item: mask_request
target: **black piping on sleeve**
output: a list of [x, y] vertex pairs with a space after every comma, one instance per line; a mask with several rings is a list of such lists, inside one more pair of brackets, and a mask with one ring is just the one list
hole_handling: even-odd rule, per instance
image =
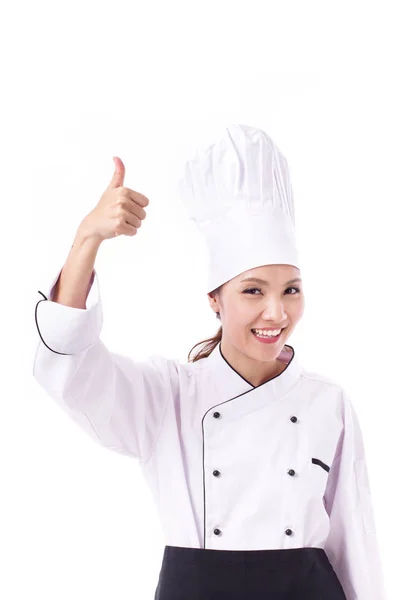
[[41, 340], [46, 347], [53, 352], [57, 354], [64, 355], [73, 355], [71, 354], [58, 352], [52, 349], [47, 345], [42, 336], [39, 327], [37, 317], [37, 310], [39, 303], [44, 301], [48, 301], [48, 298], [40, 291], [37, 292], [42, 295], [44, 299], [45, 300], [39, 300], [36, 305], [35, 310], [35, 317], [36, 327], [38, 331]]

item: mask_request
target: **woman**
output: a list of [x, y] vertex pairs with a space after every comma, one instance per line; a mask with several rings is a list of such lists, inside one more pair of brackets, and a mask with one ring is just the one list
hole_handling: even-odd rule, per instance
[[304, 312], [304, 298], [295, 239], [292, 191], [286, 160], [271, 139], [261, 129], [235, 124], [224, 129], [220, 138], [187, 162], [179, 188], [182, 198], [204, 238], [208, 253], [208, 301], [222, 323], [216, 336], [203, 342], [199, 352], [185, 364], [155, 355], [142, 363], [109, 351], [101, 341], [102, 313], [95, 259], [100, 243], [118, 234], [135, 235], [146, 215], [147, 197], [124, 186], [125, 167], [118, 158], [113, 179], [94, 210], [82, 221], [66, 262], [36, 306], [36, 321], [40, 338], [33, 372], [40, 385], [96, 442], [138, 460], [158, 507], [166, 543], [155, 600], [284, 600], [381, 600], [385, 598], [362, 436], [355, 410], [343, 387], [323, 376], [303, 370], [288, 339]]

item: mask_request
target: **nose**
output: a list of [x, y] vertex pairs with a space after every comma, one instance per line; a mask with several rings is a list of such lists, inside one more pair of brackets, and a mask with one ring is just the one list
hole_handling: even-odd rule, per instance
[[268, 299], [269, 300], [264, 309], [262, 313], [262, 318], [266, 321], [271, 321], [276, 323], [280, 323], [286, 320], [284, 308], [283, 303], [279, 300]]

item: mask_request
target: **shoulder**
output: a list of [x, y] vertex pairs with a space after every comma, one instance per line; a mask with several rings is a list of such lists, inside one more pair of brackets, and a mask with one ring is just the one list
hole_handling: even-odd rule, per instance
[[351, 407], [350, 400], [342, 383], [334, 378], [323, 373], [303, 368], [301, 374], [301, 385], [306, 397], [323, 402], [325, 406], [329, 406], [337, 413], [343, 417], [347, 407]]
[[333, 391], [341, 392], [343, 389], [341, 385], [337, 380], [322, 373], [302, 368], [302, 377], [306, 383], [313, 384], [322, 388], [330, 389]]
[[177, 357], [174, 358], [170, 357], [168, 358], [157, 354], [155, 354], [150, 356], [144, 364], [147, 364], [150, 370], [156, 370], [163, 373], [165, 376], [169, 376], [171, 380], [180, 380], [190, 378], [193, 374], [203, 370], [207, 362], [206, 360], [201, 360], [193, 362], [185, 362], [181, 359]]

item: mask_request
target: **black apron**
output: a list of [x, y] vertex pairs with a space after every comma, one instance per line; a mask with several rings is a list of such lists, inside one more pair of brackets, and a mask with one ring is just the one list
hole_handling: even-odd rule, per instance
[[346, 596], [335, 572], [323, 548], [312, 547], [289, 549], [251, 550], [219, 550], [170, 546], [166, 545], [164, 551], [162, 564], [154, 600], [346, 600]]

